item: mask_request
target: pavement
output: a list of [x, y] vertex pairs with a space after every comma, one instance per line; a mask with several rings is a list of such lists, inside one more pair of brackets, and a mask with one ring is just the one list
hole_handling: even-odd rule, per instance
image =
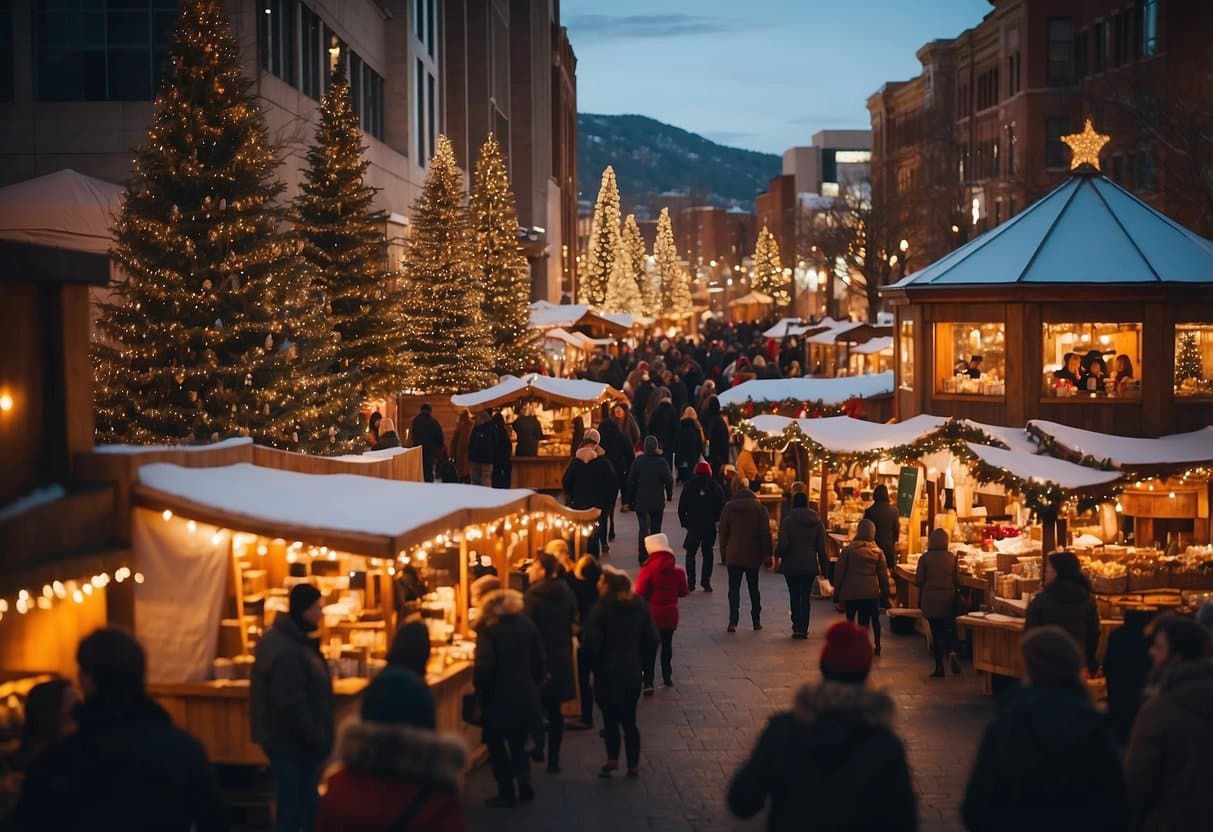
[[[727, 572], [718, 564], [713, 576], [714, 594], [696, 592], [681, 602], [681, 622], [674, 639], [674, 688], [657, 687], [656, 696], [641, 699], [639, 724], [642, 736], [641, 779], [599, 779], [596, 775], [606, 756], [597, 731], [566, 731], [559, 775], [546, 774], [542, 765], [532, 764], [536, 800], [515, 809], [487, 809], [482, 802], [496, 792], [487, 764], [471, 773], [464, 796], [472, 830], [552, 832], [576, 829], [589, 832], [643, 829], [706, 832], [764, 829], [765, 814], [746, 822], [731, 818], [724, 802], [730, 777], [747, 756], [770, 715], [789, 707], [796, 687], [821, 678], [817, 665], [826, 628], [841, 617], [827, 601], [813, 601], [808, 641], [791, 641], [786, 587], [780, 575], [762, 571], [763, 631], [750, 630], [747, 594], [743, 584], [741, 622], [736, 634], [727, 634]], [[923, 636], [892, 636], [884, 618], [883, 655], [877, 659], [868, 684], [888, 691], [898, 705], [894, 726], [906, 746], [919, 803], [920, 829], [935, 832], [962, 830], [959, 808], [982, 731], [994, 712], [994, 699], [981, 695], [979, 679], [967, 663], [961, 676], [940, 680], [926, 678], [933, 666]], [[618, 536], [606, 561], [634, 575], [637, 567], [635, 514], [616, 514]], [[683, 534], [671, 505], [662, 524], [681, 561]]]

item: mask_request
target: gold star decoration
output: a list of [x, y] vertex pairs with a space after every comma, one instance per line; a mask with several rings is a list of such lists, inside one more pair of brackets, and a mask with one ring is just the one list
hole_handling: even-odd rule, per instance
[[1070, 169], [1075, 170], [1084, 165], [1091, 165], [1096, 171], [1100, 170], [1099, 154], [1102, 148], [1109, 140], [1109, 136], [1095, 132], [1090, 118], [1086, 118], [1083, 132], [1061, 136], [1061, 140], [1071, 148], [1072, 154]]

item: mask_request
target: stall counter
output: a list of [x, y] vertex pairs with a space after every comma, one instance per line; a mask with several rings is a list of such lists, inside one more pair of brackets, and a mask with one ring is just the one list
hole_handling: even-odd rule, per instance
[[511, 459], [512, 477], [512, 487], [530, 489], [541, 492], [560, 492], [563, 488], [562, 482], [564, 473], [572, 457], [565, 455], [542, 455], [540, 456], [516, 456]]

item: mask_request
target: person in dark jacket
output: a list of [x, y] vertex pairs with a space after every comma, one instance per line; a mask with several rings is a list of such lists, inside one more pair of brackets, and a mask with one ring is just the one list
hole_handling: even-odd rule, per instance
[[510, 808], [534, 798], [526, 740], [542, 727], [540, 689], [545, 677], [545, 661], [541, 637], [534, 623], [524, 613], [524, 597], [514, 589], [502, 589], [500, 579], [488, 574], [473, 583], [471, 595], [480, 611], [473, 669], [473, 686], [481, 701], [483, 718], [482, 733], [499, 793], [485, 802], [491, 808]]
[[460, 410], [451, 442], [451, 451], [454, 461], [459, 483], [469, 483], [471, 478], [469, 455], [469, 447], [473, 425], [470, 412], [466, 410]]
[[670, 393], [665, 387], [658, 390], [657, 405], [646, 422], [645, 435], [657, 437], [660, 451], [667, 456], [672, 455], [673, 441], [678, 419], [677, 412], [674, 410]]
[[322, 594], [311, 584], [297, 584], [289, 594], [289, 613], [277, 615], [271, 627], [256, 645], [249, 697], [252, 740], [263, 748], [269, 760], [276, 786], [276, 831], [287, 832], [311, 828], [316, 810], [317, 788], [325, 760], [331, 751], [334, 735], [334, 703], [332, 685], [327, 666], [310, 634], [318, 627], [322, 614]]
[[759, 585], [759, 571], [766, 559], [772, 555], [772, 539], [769, 513], [749, 488], [738, 487], [734, 495], [723, 508], [719, 523], [721, 549], [728, 573], [729, 587], [728, 591], [729, 617], [727, 632], [735, 633], [740, 613], [740, 587], [743, 577], [748, 585], [753, 630], [761, 630], [761, 597]]
[[1151, 666], [1149, 652], [1151, 639], [1147, 634], [1147, 627], [1157, 614], [1152, 610], [1125, 608], [1124, 623], [1109, 633], [1102, 665], [1106, 681], [1108, 716], [1115, 737], [1122, 747], [1127, 744], [1132, 728], [1144, 699]]
[[[547, 772], [559, 774], [564, 722], [561, 707], [563, 703], [576, 697], [576, 680], [574, 676], [572, 651], [574, 622], [577, 618], [577, 601], [572, 591], [560, 574], [560, 566], [555, 556], [546, 552], [537, 553], [527, 573], [531, 583], [524, 597], [524, 612], [538, 628], [543, 642], [547, 673], [541, 692], [541, 703], [546, 721], [547, 749]], [[543, 762], [542, 731], [532, 760]]]
[[710, 463], [700, 462], [695, 467], [693, 476], [684, 486], [679, 498], [678, 513], [680, 523], [687, 531], [684, 543], [686, 572], [690, 591], [694, 591], [696, 575], [696, 551], [702, 550], [702, 571], [700, 575], [701, 586], [705, 592], [712, 592], [711, 579], [714, 562], [713, 548], [717, 535], [717, 524], [725, 504], [724, 491], [713, 478]]
[[595, 605], [583, 630], [584, 646], [593, 670], [595, 698], [603, 714], [604, 726], [603, 733], [607, 760], [598, 773], [602, 777], [609, 777], [619, 768], [620, 731], [626, 753], [627, 776], [638, 778], [641, 742], [636, 713], [642, 685], [642, 661], [658, 642], [658, 635], [648, 605], [633, 593], [630, 579], [626, 574], [608, 567], [599, 580], [600, 600]]
[[[421, 404], [419, 413], [412, 420], [409, 433], [409, 447], [422, 447], [424, 475], [426, 482], [432, 482], [440, 451], [445, 446], [445, 435], [440, 423], [432, 416], [432, 406], [427, 402]], [[384, 426], [381, 424], [381, 434]]]
[[413, 672], [424, 681], [426, 677], [427, 667], [431, 652], [431, 644], [429, 630], [426, 624], [419, 618], [405, 623], [398, 628], [386, 657], [387, 665], [405, 668]]
[[694, 407], [687, 406], [683, 412], [682, 417], [675, 431], [673, 443], [673, 457], [679, 483], [683, 483], [690, 479], [694, 468], [698, 463], [705, 450], [706, 441]]
[[361, 720], [348, 723], [339, 739], [337, 755], [340, 765], [327, 777], [318, 809], [315, 832], [405, 832], [413, 829], [428, 832], [465, 832], [468, 826], [459, 795], [461, 779], [468, 755], [464, 742], [457, 734], [435, 732], [435, 700], [422, 679], [407, 669], [388, 666], [371, 681], [361, 696]]
[[146, 657], [140, 645], [124, 632], [111, 628], [96, 630], [79, 643], [76, 655], [84, 701], [74, 709], [76, 731], [46, 747], [28, 762], [21, 796], [7, 828], [64, 832], [214, 832], [229, 828], [217, 778], [199, 741], [174, 726], [167, 712], [146, 695]]
[[651, 434], [645, 438], [643, 455], [634, 460], [628, 475], [626, 492], [627, 500], [636, 516], [638, 524], [638, 562], [643, 565], [647, 556], [644, 541], [648, 535], [660, 532], [666, 502], [672, 499], [674, 482], [668, 463], [659, 450], [659, 440]]
[[1126, 831], [1127, 806], [1124, 782], [1116, 744], [1105, 722], [1093, 706], [1082, 682], [1083, 657], [1072, 637], [1060, 627], [1044, 626], [1024, 633], [1021, 648], [1029, 685], [1009, 694], [999, 714], [985, 731], [964, 797], [961, 815], [969, 832], [1016, 832], [1027, 829], [1057, 832], [1079, 829]]
[[481, 411], [477, 416], [469, 438], [468, 451], [471, 484], [491, 487], [494, 464], [498, 454], [497, 428], [488, 411]]
[[1213, 816], [1213, 793], [1208, 784], [1209, 771], [1213, 771], [1213, 663], [1209, 659], [1210, 636], [1196, 621], [1174, 614], [1165, 614], [1153, 623], [1150, 653], [1154, 666], [1151, 678], [1156, 682], [1151, 696], [1143, 705], [1134, 724], [1125, 758], [1126, 780], [1134, 827], [1149, 832], [1200, 828]]
[[623, 402], [618, 402], [612, 408], [612, 419], [619, 428], [624, 437], [628, 440], [633, 451], [640, 445], [643, 437], [636, 419], [633, 415], [629, 405]]
[[791, 511], [782, 518], [775, 553], [777, 570], [784, 576], [788, 590], [793, 639], [807, 640], [810, 614], [810, 602], [813, 584], [817, 575], [824, 573], [828, 557], [824, 525], [817, 511], [809, 507], [806, 493], [798, 493], [793, 496]]
[[632, 412], [642, 436], [648, 434], [646, 416], [649, 409], [650, 400], [657, 393], [657, 388], [648, 373], [644, 372], [639, 386], [635, 387], [632, 397]]
[[[583, 632], [584, 627], [599, 596], [598, 587], [601, 570], [598, 559], [588, 554], [579, 558], [572, 571], [565, 574], [565, 578], [577, 601], [579, 632]], [[591, 663], [585, 651], [584, 638], [579, 640], [577, 658], [578, 678], [581, 706], [580, 722], [572, 723], [570, 727], [578, 729], [588, 729], [593, 727], [593, 690], [591, 682]]]
[[398, 434], [395, 428], [394, 422], [391, 418], [385, 417], [379, 420], [377, 438], [371, 449], [375, 451], [401, 447], [401, 442]]
[[872, 664], [872, 647], [864, 630], [846, 622], [837, 622], [826, 631], [826, 643], [820, 659], [822, 683], [804, 686], [796, 693], [793, 709], [772, 716], [751, 755], [734, 776], [728, 791], [728, 808], [737, 817], [750, 819], [771, 802], [766, 828], [771, 832], [912, 832], [917, 829], [917, 807], [904, 748], [891, 727], [894, 704], [887, 695], [864, 686]]
[[864, 511], [864, 518], [872, 521], [875, 526], [875, 542], [884, 555], [890, 574], [896, 565], [896, 548], [899, 535], [900, 521], [897, 509], [890, 501], [888, 489], [885, 484], [878, 484], [872, 491], [873, 504]]
[[[634, 593], [647, 601], [660, 636], [663, 682], [666, 687], [672, 687], [672, 640], [679, 621], [679, 609], [678, 600], [688, 594], [687, 575], [678, 567], [666, 534], [655, 533], [645, 538], [644, 544], [649, 556], [637, 575]], [[643, 671], [644, 696], [653, 695], [656, 655], [656, 650], [646, 656]]]
[[493, 417], [492, 422], [494, 429], [494, 449], [490, 479], [492, 487], [502, 489], [509, 488], [512, 474], [511, 452], [512, 446], [509, 430], [502, 415], [499, 411]]
[[531, 404], [523, 405], [521, 414], [514, 421], [512, 426], [517, 442], [514, 455], [522, 457], [533, 457], [538, 455], [539, 446], [544, 437], [541, 424], [533, 412]]
[[600, 511], [595, 530], [588, 543], [588, 550], [592, 555], [609, 554], [608, 533], [609, 516], [615, 504], [620, 485], [613, 468], [600, 444], [600, 435], [598, 429], [590, 428], [584, 432], [582, 443], [571, 460], [562, 478], [562, 484], [569, 506], [581, 510], [595, 508]]
[[881, 655], [880, 607], [888, 604], [889, 590], [889, 574], [882, 552], [874, 540], [875, 530], [872, 520], [864, 519], [859, 522], [855, 537], [841, 552], [835, 566], [834, 601], [841, 611], [845, 611], [848, 621], [858, 620], [861, 627], [872, 626], [875, 655]]
[[946, 529], [939, 528], [932, 531], [928, 540], [928, 550], [919, 559], [914, 581], [919, 590], [919, 604], [923, 617], [929, 621], [935, 666], [930, 678], [944, 678], [944, 657], [949, 659], [953, 674], [960, 674], [960, 663], [957, 651], [955, 628], [956, 606], [956, 560], [949, 548], [949, 536]]
[[[600, 425], [599, 429], [601, 446], [613, 468], [618, 482], [622, 484], [626, 482], [628, 473], [635, 456], [635, 444], [623, 432], [615, 419], [605, 419]], [[608, 540], [615, 540], [615, 505], [612, 503], [608, 519]], [[616, 410], [620, 409], [617, 405]]]
[[1098, 670], [1097, 650], [1100, 638], [1100, 620], [1090, 585], [1083, 573], [1077, 557], [1072, 552], [1060, 551], [1048, 555], [1044, 576], [1045, 587], [1031, 601], [1026, 611], [1024, 632], [1040, 626], [1056, 625], [1065, 630], [1083, 647], [1089, 672], [1094, 673]]
[[702, 423], [707, 442], [707, 459], [718, 482], [723, 482], [724, 468], [730, 462], [730, 434], [728, 425], [722, 413], [719, 399], [713, 395], [706, 401]]

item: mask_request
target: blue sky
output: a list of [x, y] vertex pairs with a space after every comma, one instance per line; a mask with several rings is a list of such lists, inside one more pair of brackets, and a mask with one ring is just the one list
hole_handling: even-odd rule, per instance
[[696, 0], [562, 0], [561, 15], [577, 56], [578, 108], [581, 112], [647, 115], [729, 145], [776, 153], [798, 144], [808, 144], [811, 134], [822, 129], [865, 128], [870, 125], [865, 100], [886, 81], [910, 78], [921, 70], [914, 52], [928, 40], [954, 36], [978, 23], [992, 7], [987, 0]]

